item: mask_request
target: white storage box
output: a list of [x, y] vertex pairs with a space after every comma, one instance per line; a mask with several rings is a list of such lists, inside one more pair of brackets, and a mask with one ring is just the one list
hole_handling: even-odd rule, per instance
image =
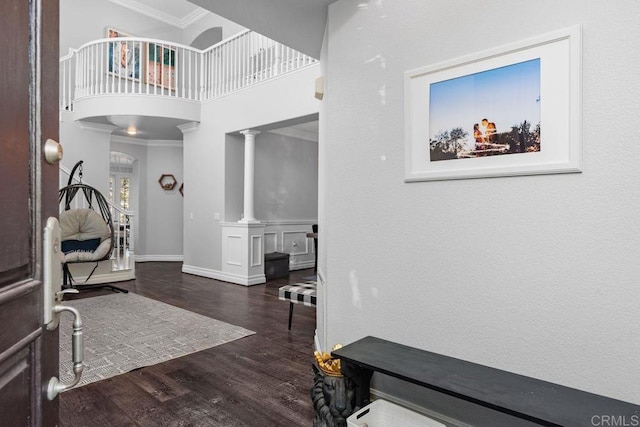
[[347, 418], [347, 427], [411, 427], [415, 426], [426, 427], [447, 427], [439, 422], [418, 413], [379, 398]]

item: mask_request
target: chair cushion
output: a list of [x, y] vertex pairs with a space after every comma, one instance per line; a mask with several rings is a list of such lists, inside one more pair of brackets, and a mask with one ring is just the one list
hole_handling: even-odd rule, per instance
[[288, 301], [292, 303], [301, 304], [308, 306], [316, 306], [317, 284], [315, 280], [302, 283], [298, 283], [291, 285], [287, 285], [279, 288], [279, 300]]
[[81, 240], [65, 240], [61, 242], [61, 246], [62, 252], [66, 254], [70, 252], [79, 251], [88, 251], [93, 252], [99, 247], [101, 239], [96, 237], [95, 239]]
[[82, 208], [84, 209], [72, 209], [64, 211], [60, 214], [60, 223], [61, 231], [62, 249], [65, 254], [65, 258], [64, 262], [77, 262], [98, 261], [104, 259], [110, 254], [111, 246], [111, 232], [108, 225], [99, 213], [91, 209]]
[[99, 261], [104, 259], [110, 254], [111, 248], [111, 239], [109, 238], [103, 241], [102, 241], [95, 251], [75, 251], [66, 253], [64, 258], [64, 262], [82, 262]]
[[107, 224], [100, 214], [91, 209], [82, 208], [84, 209], [72, 209], [64, 211], [60, 214], [61, 240], [76, 240], [83, 241], [98, 238], [102, 241], [111, 237], [109, 228]]

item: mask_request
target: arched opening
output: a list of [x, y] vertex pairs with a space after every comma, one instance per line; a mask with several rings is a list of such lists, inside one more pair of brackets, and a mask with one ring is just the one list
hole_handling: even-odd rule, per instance
[[197, 49], [203, 50], [218, 43], [222, 40], [222, 27], [213, 27], [204, 31], [197, 36], [192, 42], [190, 46]]
[[126, 153], [115, 151], [110, 151], [110, 158], [109, 191], [108, 200], [121, 209], [121, 211], [116, 211], [113, 216], [114, 226], [117, 230], [116, 237], [119, 241], [117, 247], [121, 249], [123, 254], [132, 249], [129, 245], [132, 236], [129, 233], [133, 230], [138, 230], [137, 223], [131, 225], [131, 221], [137, 222], [137, 216], [129, 217], [125, 212], [134, 212], [138, 210], [138, 189], [139, 185], [137, 175], [137, 159]]

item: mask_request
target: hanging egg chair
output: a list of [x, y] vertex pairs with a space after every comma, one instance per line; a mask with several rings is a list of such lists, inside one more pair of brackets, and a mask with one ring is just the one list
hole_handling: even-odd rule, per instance
[[[116, 291], [125, 292], [129, 291], [109, 284], [86, 284], [93, 274], [100, 262], [111, 258], [114, 245], [114, 226], [110, 208], [107, 200], [98, 190], [82, 182], [82, 168], [83, 160], [77, 162], [72, 170], [66, 187], [59, 190], [59, 202], [61, 209], [59, 220], [61, 229], [61, 248], [64, 255], [63, 269], [64, 273], [63, 288], [89, 289], [108, 287]], [[85, 281], [85, 284], [75, 285], [69, 269], [69, 264], [94, 262], [95, 266]], [[76, 170], [80, 171], [78, 183], [72, 184]]]

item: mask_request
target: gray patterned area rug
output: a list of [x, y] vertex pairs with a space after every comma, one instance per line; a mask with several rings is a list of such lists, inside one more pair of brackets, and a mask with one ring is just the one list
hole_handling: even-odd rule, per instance
[[[70, 301], [64, 303], [79, 309], [83, 323], [84, 348], [84, 369], [80, 383], [76, 387], [165, 361], [209, 348], [251, 335], [255, 332], [157, 301], [131, 293], [117, 293], [108, 295]], [[60, 326], [60, 376], [63, 382], [68, 383], [73, 379], [71, 350], [72, 316], [66, 312], [61, 315]]]

